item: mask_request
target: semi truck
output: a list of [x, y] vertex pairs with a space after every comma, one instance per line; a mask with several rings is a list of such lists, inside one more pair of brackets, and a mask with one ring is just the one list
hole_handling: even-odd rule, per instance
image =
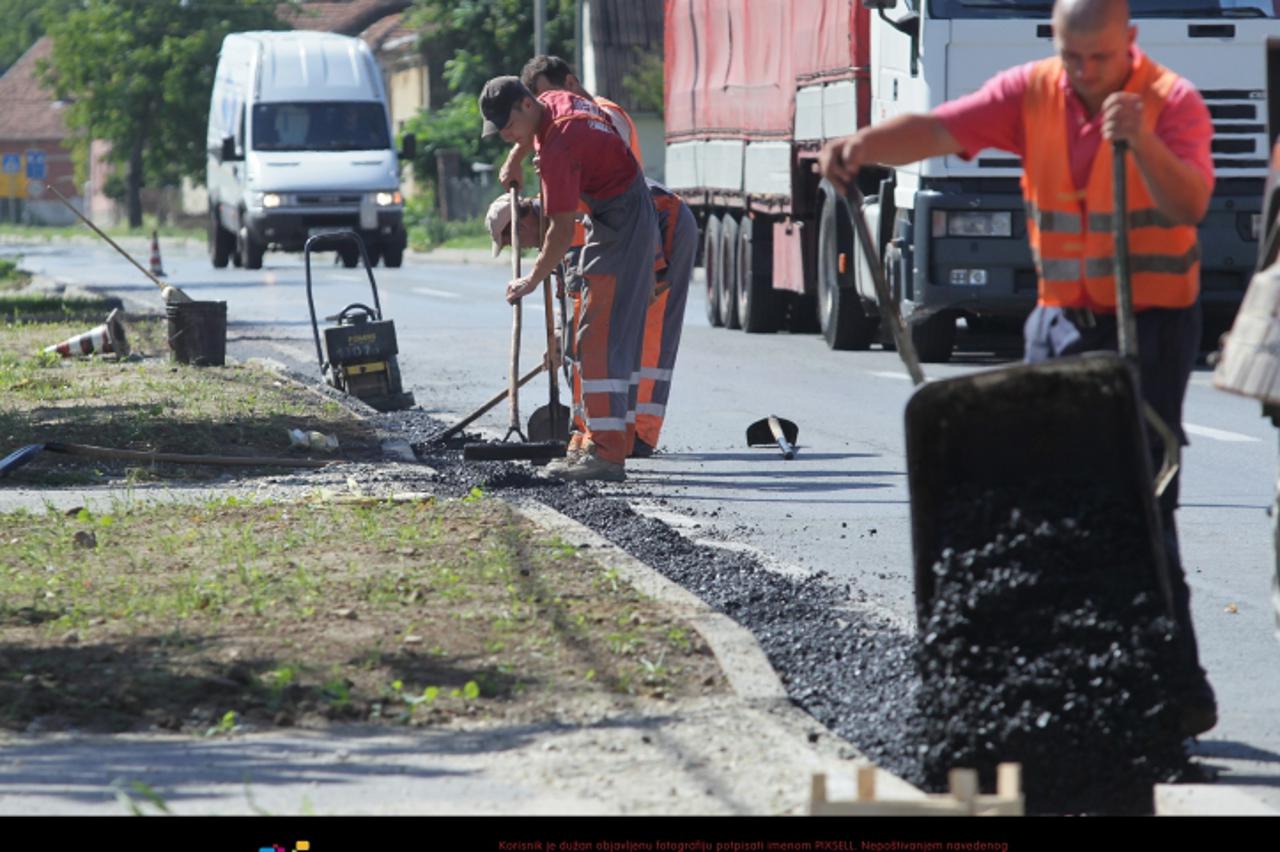
[[[207, 132], [208, 248], [212, 266], [222, 268], [230, 262], [251, 269], [260, 268], [268, 248], [300, 252], [309, 236], [325, 231], [352, 230], [361, 234], [371, 265], [381, 260], [386, 267], [400, 267], [406, 243], [397, 154], [387, 108], [387, 96], [380, 69], [364, 41], [337, 34], [305, 31], [265, 32], [230, 33], [223, 41], [212, 90]], [[338, 250], [344, 265], [354, 267], [359, 261], [359, 248], [353, 243]], [[416, 140], [408, 133], [400, 156], [412, 158]]]
[[[818, 153], [825, 142], [905, 112], [924, 112], [975, 89], [1003, 68], [1053, 55], [1051, 0], [667, 0], [665, 8], [666, 182], [685, 198], [701, 222], [708, 320], [712, 325], [755, 332], [820, 330], [830, 348], [864, 349], [884, 339], [866, 258], [858, 251], [849, 200], [815, 173]], [[866, 167], [858, 177], [866, 215], [888, 279], [922, 359], [936, 363], [951, 359], [960, 322], [975, 331], [1016, 330], [1035, 303], [1037, 280], [1027, 240], [1018, 158], [988, 149], [968, 161], [952, 155], [898, 168]], [[1216, 187], [1200, 232], [1206, 341], [1227, 328], [1243, 295], [1257, 255], [1263, 186], [1267, 169], [1265, 41], [1280, 34], [1280, 0], [1129, 0], [1140, 47], [1154, 59], [1185, 77], [1199, 89], [1213, 118]]]

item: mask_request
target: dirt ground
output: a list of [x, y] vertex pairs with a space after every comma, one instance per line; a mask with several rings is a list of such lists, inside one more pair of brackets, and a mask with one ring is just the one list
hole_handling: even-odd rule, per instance
[[15, 732], [168, 730], [208, 736], [270, 727], [322, 727], [336, 720], [425, 727], [457, 721], [546, 722], [564, 709], [624, 695], [660, 700], [719, 695], [727, 689], [715, 661], [694, 630], [663, 616], [660, 609], [570, 546], [539, 534], [501, 503], [476, 494], [456, 501], [246, 504], [230, 498], [201, 505], [0, 515], [0, 726]]

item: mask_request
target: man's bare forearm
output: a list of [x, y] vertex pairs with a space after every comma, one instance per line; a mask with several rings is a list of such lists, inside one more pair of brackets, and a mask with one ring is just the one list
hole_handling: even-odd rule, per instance
[[575, 230], [575, 214], [571, 212], [566, 214], [557, 214], [550, 217], [549, 226], [540, 251], [535, 261], [534, 267], [529, 276], [531, 280], [539, 282], [551, 276], [572, 244]]
[[961, 152], [962, 147], [939, 118], [930, 114], [906, 114], [864, 129], [855, 134], [828, 142], [819, 155], [819, 171], [836, 186], [846, 186], [852, 183], [859, 169], [868, 164], [903, 165], [932, 157]]

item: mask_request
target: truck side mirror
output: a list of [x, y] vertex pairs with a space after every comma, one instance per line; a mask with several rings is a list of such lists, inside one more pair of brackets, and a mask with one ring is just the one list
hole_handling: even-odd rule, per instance
[[222, 138], [220, 152], [220, 160], [223, 162], [229, 162], [239, 160], [236, 153], [235, 140], [233, 136], [228, 135]]
[[862, 0], [862, 4], [864, 8], [884, 11], [896, 8], [897, 0]]
[[400, 157], [405, 160], [412, 160], [416, 155], [416, 136], [412, 133], [406, 133], [402, 138], [402, 145]]

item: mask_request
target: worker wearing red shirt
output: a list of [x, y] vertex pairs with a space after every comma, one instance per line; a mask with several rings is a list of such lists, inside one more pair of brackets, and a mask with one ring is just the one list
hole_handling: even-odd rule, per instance
[[656, 213], [640, 167], [603, 112], [592, 102], [566, 91], [552, 91], [535, 98], [517, 77], [498, 77], [486, 83], [479, 100], [486, 136], [498, 133], [504, 141], [537, 151], [548, 229], [531, 273], [508, 284], [507, 299], [513, 303], [532, 291], [553, 272], [572, 243], [578, 205], [584, 201], [589, 209], [589, 224], [577, 267], [583, 284], [582, 309], [573, 334], [580, 365], [573, 389], [580, 453], [552, 471], [561, 479], [625, 480], [624, 464], [635, 432], [636, 370], [640, 360], [645, 314], [654, 289], [654, 257], [658, 242]]
[[[899, 165], [949, 153], [970, 157], [986, 147], [999, 148], [1022, 157], [1028, 233], [1039, 277], [1038, 303], [1024, 326], [1026, 360], [1032, 363], [1084, 351], [1116, 348], [1114, 248], [1110, 235], [1112, 216], [1112, 142], [1124, 141], [1129, 147], [1128, 193], [1131, 261], [1143, 396], [1185, 443], [1181, 425], [1182, 404], [1201, 336], [1197, 224], [1206, 213], [1214, 181], [1210, 115], [1194, 87], [1139, 51], [1126, 0], [1058, 0], [1052, 12], [1056, 57], [1002, 72], [973, 94], [939, 106], [932, 114], [905, 114], [826, 145], [820, 155], [820, 171], [836, 186], [849, 186], [863, 163]], [[1190, 612], [1190, 596], [1179, 560], [1174, 513], [1177, 503], [1176, 479], [1160, 500], [1177, 617], [1180, 670], [1171, 674], [1181, 702], [1182, 729], [1190, 737], [1216, 724], [1216, 701], [1199, 661]]]

